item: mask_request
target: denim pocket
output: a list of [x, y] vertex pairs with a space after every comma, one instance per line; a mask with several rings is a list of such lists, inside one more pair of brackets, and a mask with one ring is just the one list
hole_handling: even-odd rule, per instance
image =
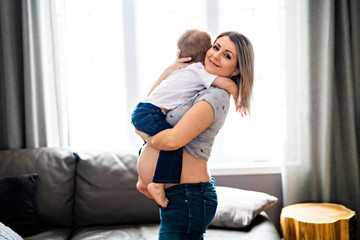
[[181, 232], [186, 233], [188, 228], [188, 204], [187, 200], [183, 199], [170, 199], [169, 202], [168, 206], [165, 208], [160, 208], [160, 212], [161, 222], [159, 231], [160, 233], [175, 232]]
[[217, 204], [217, 200], [209, 199], [205, 200], [204, 201], [204, 229], [207, 229], [209, 226], [215, 215], [218, 203]]
[[150, 135], [153, 135], [149, 132], [151, 132], [153, 127], [156, 123], [156, 121], [152, 113], [145, 113], [143, 114], [135, 115], [132, 120], [132, 124], [133, 124], [135, 128], [146, 133]]

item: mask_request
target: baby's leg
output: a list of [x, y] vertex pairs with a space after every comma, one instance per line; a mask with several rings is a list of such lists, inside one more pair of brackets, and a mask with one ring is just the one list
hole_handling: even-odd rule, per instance
[[157, 163], [152, 183], [148, 184], [148, 190], [153, 197], [159, 205], [163, 207], [167, 207], [169, 201], [168, 200], [165, 194], [164, 184], [162, 184], [166, 182], [173, 183], [180, 183], [181, 174], [182, 166], [182, 160], [183, 148], [172, 151], [160, 151], [159, 157]]
[[167, 207], [169, 201], [168, 200], [165, 194], [165, 190], [164, 188], [165, 184], [159, 183], [155, 183], [151, 182], [147, 187], [148, 190], [158, 204], [162, 207]]
[[147, 144], [143, 148], [139, 157], [137, 167], [139, 177], [137, 185], [137, 189], [141, 192], [148, 197], [155, 199], [158, 204], [163, 207], [167, 207], [168, 200], [165, 195], [164, 186], [163, 184], [157, 184], [152, 182], [157, 162], [159, 155], [159, 150], [153, 148]]
[[143, 194], [149, 198], [154, 199], [148, 190], [148, 189], [143, 182], [139, 176], [138, 181], [136, 185], [136, 187], [138, 190], [139, 191]]

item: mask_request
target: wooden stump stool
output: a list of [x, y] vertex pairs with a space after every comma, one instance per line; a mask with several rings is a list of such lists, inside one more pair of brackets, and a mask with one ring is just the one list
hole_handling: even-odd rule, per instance
[[349, 240], [358, 239], [356, 217], [355, 212], [339, 204], [323, 203], [301, 203], [287, 206], [283, 208], [280, 216], [281, 226], [284, 238], [284, 240]]

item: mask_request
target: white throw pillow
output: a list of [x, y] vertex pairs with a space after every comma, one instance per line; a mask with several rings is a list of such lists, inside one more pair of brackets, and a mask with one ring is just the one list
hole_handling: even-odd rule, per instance
[[218, 201], [218, 205], [216, 213], [214, 218], [210, 226], [222, 227], [235, 228], [240, 228], [248, 226], [257, 215], [261, 212], [265, 210], [275, 204], [279, 200], [273, 196], [266, 193], [254, 191], [238, 189], [234, 188], [226, 187], [222, 187], [218, 186], [217, 188]]

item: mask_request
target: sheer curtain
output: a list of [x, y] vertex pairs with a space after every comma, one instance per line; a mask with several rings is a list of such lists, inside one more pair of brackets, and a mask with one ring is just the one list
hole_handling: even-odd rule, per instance
[[30, 148], [48, 146], [61, 146], [63, 142], [61, 131], [61, 124], [59, 116], [60, 93], [58, 89], [57, 78], [55, 41], [53, 25], [52, 9], [53, 1], [39, 1], [1, 0], [0, 5], [1, 12], [0, 65], [0, 109], [1, 113], [0, 122], [0, 149]]
[[360, 213], [360, 107], [360, 50], [359, 46], [360, 38], [360, 4], [357, 0], [312, 1], [299, 0], [288, 3], [287, 30], [287, 48], [288, 57], [287, 76], [288, 108], [286, 157], [283, 175], [284, 197], [285, 205], [307, 201], [340, 203]]

